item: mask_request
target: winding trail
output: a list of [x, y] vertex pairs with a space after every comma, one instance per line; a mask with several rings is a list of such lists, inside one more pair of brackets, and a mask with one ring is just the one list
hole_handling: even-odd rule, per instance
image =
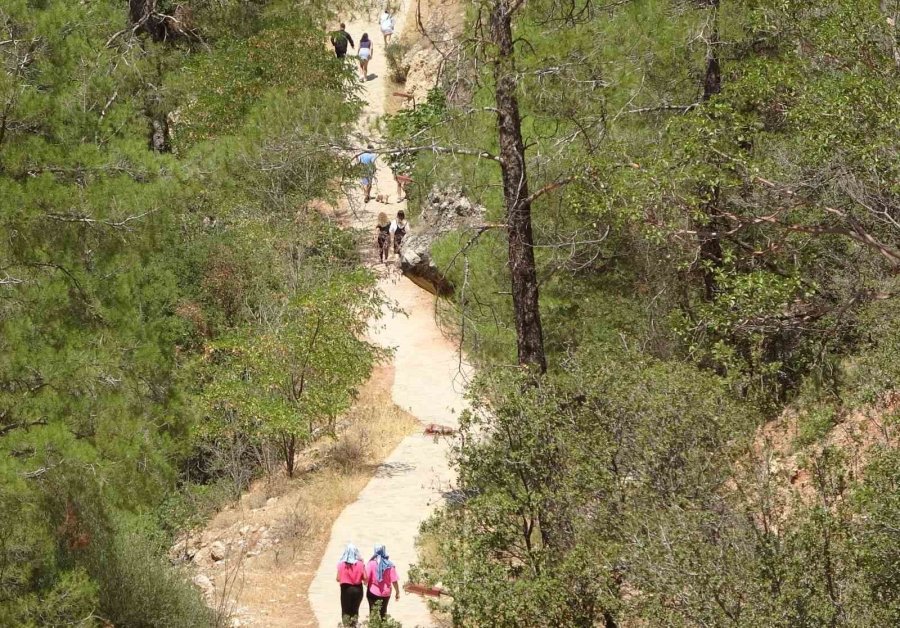
[[[419, 526], [443, 500], [453, 478], [448, 464], [449, 440], [425, 435], [420, 432], [404, 439], [384, 462], [353, 503], [345, 508], [333, 525], [328, 544], [309, 589], [309, 601], [319, 626], [331, 628], [340, 624], [339, 590], [335, 578], [336, 564], [345, 544], [352, 541], [358, 545], [367, 559], [374, 544], [384, 543], [397, 566], [402, 583], [406, 581], [410, 565], [416, 561], [415, 541]], [[464, 388], [472, 367], [460, 360], [458, 347], [441, 333], [435, 320], [434, 296], [422, 290], [400, 274], [393, 264], [376, 265], [380, 288], [403, 312], [398, 313], [385, 306], [382, 318], [370, 324], [369, 337], [380, 345], [393, 348], [395, 376], [392, 391], [393, 402], [425, 424], [434, 423], [456, 427], [458, 414], [465, 407]], [[381, 34], [376, 20], [362, 19], [348, 23], [347, 28], [356, 41], [363, 32], [368, 32], [375, 44], [374, 56], [369, 65], [370, 80], [364, 83], [363, 96], [367, 104], [356, 129], [361, 136], [374, 139], [375, 122], [384, 112], [389, 81]], [[433, 626], [433, 622], [424, 599], [402, 592], [399, 601], [391, 600], [388, 613], [406, 628]], [[351, 198], [352, 224], [373, 234], [378, 212], [383, 211], [393, 217], [406, 203], [363, 203], [360, 190]], [[396, 202], [396, 186], [389, 168], [379, 159], [372, 195], [382, 194]], [[403, 2], [397, 16], [395, 38], [403, 32], [408, 2]], [[364, 601], [360, 616], [365, 617], [367, 606]]]

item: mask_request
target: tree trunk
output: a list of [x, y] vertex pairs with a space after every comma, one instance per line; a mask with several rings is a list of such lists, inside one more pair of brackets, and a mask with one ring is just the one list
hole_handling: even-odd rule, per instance
[[521, 120], [516, 96], [517, 84], [514, 60], [514, 50], [511, 21], [511, 9], [509, 0], [494, 0], [491, 10], [490, 33], [491, 39], [496, 48], [493, 52], [493, 69], [499, 138], [499, 155], [507, 216], [509, 263], [517, 339], [518, 361], [520, 365], [535, 367], [541, 374], [547, 370], [539, 308], [539, 295], [533, 245], [533, 237], [524, 144], [521, 131]]
[[160, 16], [156, 10], [157, 0], [129, 0], [129, 16], [131, 23], [138, 27], [138, 29], [148, 33], [154, 41], [161, 41], [166, 38], [166, 27], [164, 19]]
[[156, 152], [171, 152], [171, 147], [169, 141], [169, 135], [167, 123], [153, 118], [150, 124], [150, 148]]
[[719, 0], [711, 0], [710, 4], [713, 12], [713, 25], [708, 44], [707, 62], [704, 80], [704, 90], [702, 100], [705, 102], [715, 95], [720, 93], [722, 80], [720, 63], [718, 58], [720, 42], [718, 23]]
[[[718, 213], [720, 198], [720, 186], [702, 184], [700, 190], [703, 212], [706, 217], [705, 221], [695, 226], [700, 244], [700, 253], [699, 258], [703, 266], [701, 270], [703, 276], [705, 297], [707, 301], [712, 301], [718, 289], [714, 270], [722, 264], [723, 254], [720, 235], [722, 226]], [[704, 77], [702, 102], [706, 102], [721, 91], [722, 76], [720, 63], [718, 58], [720, 41], [719, 37], [718, 18], [719, 0], [708, 0], [713, 12], [712, 29], [708, 42], [708, 50]]]
[[295, 461], [297, 441], [295, 436], [290, 434], [282, 434], [280, 441], [282, 455], [286, 470], [289, 478], [293, 478], [295, 469]]

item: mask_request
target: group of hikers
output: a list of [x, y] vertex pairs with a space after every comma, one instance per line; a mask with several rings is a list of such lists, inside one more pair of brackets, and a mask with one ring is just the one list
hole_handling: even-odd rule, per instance
[[[379, 261], [384, 262], [388, 261], [392, 242], [394, 254], [399, 254], [401, 243], [409, 228], [409, 224], [404, 211], [399, 210], [394, 220], [389, 220], [385, 212], [379, 212], [376, 227], [376, 247], [379, 253]], [[367, 204], [371, 199], [371, 192], [375, 177], [377, 155], [374, 151], [373, 145], [369, 144], [364, 152], [357, 156], [356, 162], [363, 167], [363, 175], [360, 181], [363, 187], [364, 199]], [[408, 177], [395, 173], [394, 177], [397, 183], [397, 202], [404, 200], [405, 183], [412, 180]], [[384, 198], [379, 196], [378, 201], [383, 202], [389, 202]]]
[[[345, 23], [341, 23], [339, 29], [331, 34], [331, 41], [336, 57], [345, 58], [349, 47], [356, 49], [360, 72], [360, 79], [364, 82], [368, 80], [368, 64], [374, 53], [373, 43], [367, 32], [362, 34], [357, 49], [351, 35], [347, 32]], [[379, 24], [383, 36], [385, 48], [389, 43], [395, 27], [395, 18], [386, 5], [379, 19]]]
[[[375, 179], [377, 155], [372, 144], [368, 144], [366, 150], [361, 153], [355, 158], [357, 163], [363, 167], [363, 175], [360, 181], [363, 187], [364, 196], [364, 200], [367, 204], [371, 199], [371, 191]], [[412, 181], [411, 177], [394, 171], [394, 178], [397, 185], [397, 202], [402, 202], [405, 198], [406, 185]], [[390, 202], [385, 199], [383, 202]]]
[[392, 242], [394, 255], [399, 255], [401, 243], [409, 228], [409, 224], [404, 211], [398, 211], [395, 219], [389, 221], [385, 212], [379, 212], [376, 227], [376, 246], [379, 253], [379, 261], [386, 263], [388, 260]]
[[387, 615], [387, 609], [393, 588], [395, 599], [399, 600], [400, 590], [397, 571], [394, 563], [390, 560], [384, 545], [375, 545], [373, 554], [369, 561], [364, 562], [358, 548], [354, 544], [348, 543], [338, 562], [336, 580], [340, 586], [340, 600], [343, 626], [356, 626], [364, 592], [368, 603], [370, 617], [377, 612], [383, 620]]
[[[392, 243], [394, 254], [399, 254], [401, 243], [409, 228], [405, 213], [401, 209], [394, 220], [389, 220], [385, 212], [379, 212], [376, 227], [376, 247], [379, 253], [379, 262], [386, 263], [389, 257]], [[372, 144], [368, 144], [365, 150], [356, 156], [355, 161], [362, 169], [361, 182], [363, 189], [365, 204], [372, 200], [372, 188], [375, 180], [377, 155]], [[355, 44], [351, 35], [347, 32], [345, 23], [341, 23], [339, 29], [331, 34], [331, 43], [338, 58], [346, 57], [348, 46], [355, 49]], [[373, 53], [373, 44], [367, 33], [363, 33], [357, 51], [362, 81], [368, 80], [368, 63]], [[380, 27], [386, 47], [389, 43], [395, 27], [394, 17], [386, 4], [379, 20]], [[402, 202], [405, 198], [405, 186], [413, 180], [404, 174], [395, 172], [394, 177], [397, 187], [397, 201]], [[379, 195], [378, 202], [390, 202], [386, 197]]]

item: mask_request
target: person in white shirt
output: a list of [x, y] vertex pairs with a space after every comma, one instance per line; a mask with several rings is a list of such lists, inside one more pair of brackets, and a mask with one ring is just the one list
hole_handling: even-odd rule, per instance
[[389, 231], [392, 237], [393, 243], [393, 249], [395, 254], [399, 254], [402, 241], [409, 229], [409, 223], [405, 216], [405, 211], [399, 210], [396, 217], [391, 223]]
[[394, 31], [394, 18], [386, 6], [380, 17], [380, 28], [384, 38], [384, 44], [387, 46]]

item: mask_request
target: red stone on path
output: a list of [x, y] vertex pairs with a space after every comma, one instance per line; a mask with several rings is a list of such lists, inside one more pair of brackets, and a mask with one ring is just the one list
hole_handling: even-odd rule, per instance
[[456, 429], [452, 427], [438, 424], [434, 423], [430, 423], [425, 427], [424, 432], [427, 435], [452, 435], [456, 434]]

